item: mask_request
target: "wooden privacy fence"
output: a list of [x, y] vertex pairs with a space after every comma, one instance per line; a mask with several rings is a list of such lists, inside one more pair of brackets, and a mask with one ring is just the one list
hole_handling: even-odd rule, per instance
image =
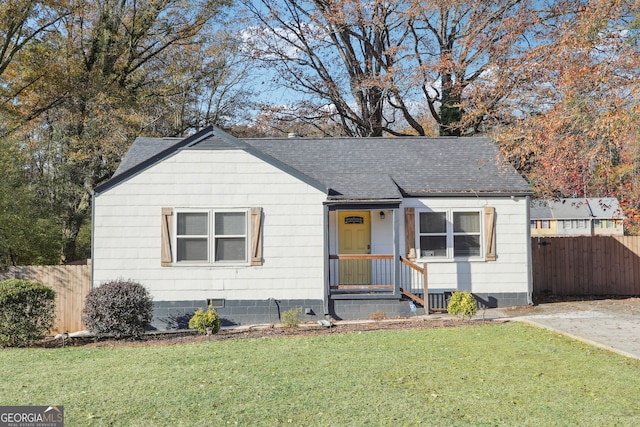
[[532, 237], [532, 266], [534, 294], [549, 294], [561, 296], [588, 296], [592, 295], [633, 296], [640, 296], [640, 236], [583, 236], [579, 237]]
[[86, 264], [78, 265], [38, 266], [25, 266], [11, 267], [6, 271], [0, 273], [0, 280], [12, 278], [31, 280], [39, 282], [52, 288], [56, 293], [56, 320], [51, 331], [52, 335], [62, 332], [73, 332], [85, 329], [81, 319], [85, 299], [91, 287], [91, 264], [89, 259]]

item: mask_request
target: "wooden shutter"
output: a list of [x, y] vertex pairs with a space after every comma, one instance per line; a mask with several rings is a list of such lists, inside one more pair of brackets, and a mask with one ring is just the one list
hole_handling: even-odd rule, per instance
[[415, 240], [416, 239], [415, 232], [415, 212], [414, 208], [404, 208], [405, 232], [405, 252], [408, 259], [412, 260], [416, 259]]
[[484, 206], [484, 222], [485, 244], [485, 259], [488, 261], [496, 261], [496, 242], [495, 219], [495, 207]]
[[161, 225], [161, 266], [172, 266], [172, 229], [173, 221], [172, 223], [173, 209], [171, 208], [162, 208]]
[[251, 266], [258, 266], [262, 265], [262, 243], [263, 237], [262, 224], [262, 207], [252, 207], [251, 210]]

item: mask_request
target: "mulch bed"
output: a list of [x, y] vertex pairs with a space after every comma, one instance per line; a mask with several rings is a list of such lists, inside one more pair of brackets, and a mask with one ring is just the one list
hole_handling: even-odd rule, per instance
[[191, 331], [174, 331], [166, 333], [150, 333], [139, 339], [86, 338], [69, 338], [64, 340], [50, 338], [37, 343], [33, 347], [47, 348], [70, 347], [100, 347], [173, 345], [207, 341], [294, 336], [315, 336], [335, 334], [356, 333], [383, 330], [401, 330], [455, 327], [472, 325], [498, 323], [503, 321], [477, 319], [464, 321], [456, 319], [414, 319], [412, 320], [400, 320], [356, 323], [340, 323], [329, 328], [314, 324], [308, 324], [295, 328], [287, 328], [276, 325], [266, 326], [262, 325], [253, 327], [225, 329], [221, 330], [216, 334], [209, 336], [199, 335]]
[[[193, 342], [290, 336], [315, 336], [333, 334], [354, 333], [381, 330], [399, 330], [456, 327], [470, 325], [504, 323], [506, 319], [497, 320], [477, 318], [466, 321], [450, 318], [427, 318], [399, 319], [353, 323], [340, 323], [329, 328], [323, 327], [315, 323], [305, 324], [298, 328], [287, 328], [277, 325], [223, 329], [217, 334], [207, 337], [191, 331], [175, 331], [167, 333], [150, 333], [139, 339], [87, 338], [70, 338], [65, 340], [49, 338], [35, 344], [31, 347], [56, 348], [65, 346], [81, 347], [151, 346], [183, 344]], [[534, 306], [513, 307], [502, 309], [504, 316], [509, 317], [545, 313], [557, 306], [557, 310], [567, 310], [567, 305], [573, 302], [582, 303], [581, 308], [585, 306], [602, 310], [614, 310], [640, 315], [640, 298], [634, 297], [601, 296], [595, 297], [573, 297], [537, 296]]]

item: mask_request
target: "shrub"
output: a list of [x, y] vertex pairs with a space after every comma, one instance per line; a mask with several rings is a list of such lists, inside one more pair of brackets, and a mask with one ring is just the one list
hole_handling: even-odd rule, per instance
[[281, 314], [281, 321], [284, 326], [290, 328], [295, 328], [299, 326], [300, 320], [299, 316], [302, 312], [302, 308], [291, 308]]
[[16, 279], [0, 280], [0, 346], [24, 346], [41, 339], [47, 334], [52, 327], [55, 319], [55, 292], [50, 288], [38, 282]]
[[209, 304], [206, 312], [201, 308], [198, 309], [191, 318], [188, 325], [190, 329], [196, 330], [200, 333], [215, 334], [220, 331], [221, 322], [218, 314], [213, 308], [212, 304]]
[[473, 295], [466, 291], [463, 292], [455, 291], [452, 295], [447, 307], [448, 313], [460, 317], [461, 319], [470, 318], [475, 315], [478, 309], [477, 302], [473, 296]]
[[83, 316], [83, 320], [91, 332], [98, 335], [114, 335], [117, 339], [128, 336], [139, 337], [144, 334], [145, 328], [150, 324], [153, 314], [153, 303], [152, 298], [144, 286], [134, 281], [114, 280], [102, 284], [98, 287], [91, 290], [87, 296]]

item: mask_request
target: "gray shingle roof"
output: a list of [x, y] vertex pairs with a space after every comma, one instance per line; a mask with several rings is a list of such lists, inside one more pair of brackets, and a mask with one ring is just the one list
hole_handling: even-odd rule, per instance
[[138, 137], [134, 142], [122, 160], [113, 177], [115, 177], [127, 171], [132, 169], [136, 166], [168, 149], [184, 138], [152, 138]]
[[530, 203], [530, 219], [534, 220], [537, 219], [541, 220], [553, 219], [553, 214], [548, 200], [544, 200], [538, 199], [540, 200], [532, 200]]
[[[237, 140], [216, 129], [209, 128], [209, 134], [203, 134], [198, 138], [190, 137], [196, 143], [190, 146], [187, 140], [148, 138], [138, 138], [132, 145], [111, 181], [119, 179], [123, 180], [136, 169], [148, 166], [156, 155], [158, 161], [174, 147], [176, 151], [181, 148], [202, 149], [234, 148], [247, 150], [269, 161], [274, 161], [278, 166], [311, 180], [320, 188], [328, 189], [330, 199], [351, 200], [399, 199], [404, 196], [420, 196], [488, 194], [525, 195], [531, 194], [530, 186], [511, 166], [500, 160], [496, 145], [485, 137], [441, 138], [407, 137], [403, 138], [298, 138]], [[100, 188], [109, 187], [109, 182]]]
[[588, 198], [587, 201], [594, 217], [594, 218], [605, 219], [620, 219], [624, 217], [624, 215], [621, 209], [617, 198]]
[[532, 220], [553, 219], [587, 219], [591, 218], [606, 219], [618, 219], [623, 217], [623, 215], [616, 198], [565, 198], [556, 200], [532, 200], [530, 206], [530, 217]]
[[526, 181], [509, 165], [500, 161], [496, 145], [485, 137], [453, 138], [413, 138], [352, 138], [282, 139], [247, 139], [248, 144], [317, 180], [338, 193], [334, 198], [377, 198], [401, 197], [402, 193], [410, 196], [456, 194], [508, 193], [529, 194], [530, 188]]

